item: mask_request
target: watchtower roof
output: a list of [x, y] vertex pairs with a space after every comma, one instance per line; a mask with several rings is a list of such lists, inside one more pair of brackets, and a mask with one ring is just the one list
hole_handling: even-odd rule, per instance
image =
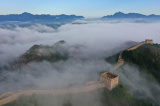
[[118, 77], [118, 76], [114, 74], [109, 72], [106, 72], [101, 75], [104, 76], [110, 79], [114, 79], [114, 78]]

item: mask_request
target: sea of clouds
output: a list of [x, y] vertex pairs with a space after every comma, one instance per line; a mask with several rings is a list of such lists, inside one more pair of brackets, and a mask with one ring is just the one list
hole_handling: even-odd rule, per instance
[[[59, 87], [67, 87], [71, 85], [84, 83], [87, 81], [97, 78], [102, 70], [106, 70], [112, 66], [111, 64], [107, 63], [104, 59], [109, 56], [113, 55], [126, 48], [125, 42], [130, 41], [140, 42], [146, 39], [153, 39], [155, 43], [160, 43], [160, 33], [159, 26], [160, 28], [160, 23], [89, 23], [87, 24], [69, 24], [63, 25], [56, 29], [46, 25], [42, 25], [38, 24], [25, 27], [18, 26], [14, 27], [9, 26], [1, 27], [4, 25], [1, 25], [0, 30], [0, 67], [6, 66], [17, 59], [23, 54], [31, 47], [35, 44], [52, 45], [58, 41], [63, 40], [67, 42], [67, 49], [71, 56], [76, 52], [77, 54], [77, 58], [70, 58], [66, 61], [61, 61], [54, 63], [50, 63], [46, 61], [40, 62], [39, 63], [33, 62], [29, 63], [27, 68], [23, 68], [20, 70], [14, 71], [12, 70], [6, 71], [6, 69], [2, 69], [0, 70], [2, 78], [0, 84], [0, 94], [8, 91], [17, 90], [23, 89], [29, 87], [35, 87], [43, 89], [47, 89]], [[140, 88], [140, 83], [141, 79], [137, 80], [137, 79], [142, 77], [141, 76], [137, 71], [133, 74], [136, 76], [131, 76], [135, 67], [131, 66], [127, 66], [128, 73], [119, 72], [121, 79], [122, 83], [125, 82], [125, 86], [134, 94], [137, 90], [137, 89], [146, 94], [145, 98], [155, 98], [151, 91], [150, 93], [151, 88], [143, 89], [149, 86], [147, 84]], [[75, 45], [80, 45], [81, 47], [76, 50]], [[160, 88], [157, 82], [153, 84], [158, 88]], [[147, 78], [143, 77], [144, 82], [146, 84]], [[137, 77], [134, 82], [130, 79]], [[156, 88], [157, 92], [160, 91]], [[134, 87], [129, 87], [132, 85]]]

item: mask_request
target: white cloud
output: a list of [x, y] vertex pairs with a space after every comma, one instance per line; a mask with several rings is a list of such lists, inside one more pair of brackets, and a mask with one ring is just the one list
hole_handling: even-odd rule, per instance
[[[57, 82], [57, 78], [60, 85], [65, 85], [63, 82], [64, 80], [68, 82], [66, 84], [78, 83], [78, 81], [83, 82], [88, 79], [89, 74], [94, 72], [95, 73], [91, 76], [95, 76], [101, 71], [111, 66], [104, 61], [104, 57], [109, 56], [119, 51], [124, 48], [122, 44], [125, 42], [130, 40], [139, 42], [149, 38], [149, 39], [153, 39], [155, 43], [160, 43], [160, 33], [159, 26], [160, 28], [160, 23], [113, 23], [115, 24], [109, 23], [92, 23], [88, 24], [72, 25], [70, 24], [64, 25], [56, 29], [43, 25], [35, 25], [28, 27], [19, 27], [19, 26], [7, 28], [0, 28], [0, 62], [1, 60], [0, 66], [3, 66], [13, 61], [26, 52], [29, 48], [35, 44], [52, 45], [60, 40], [64, 40], [69, 44], [67, 49], [72, 56], [78, 53], [77, 58], [70, 59], [66, 61], [62, 61], [52, 64], [47, 62], [33, 63], [29, 63], [29, 68], [20, 70], [27, 74], [20, 75], [18, 72], [9, 73], [5, 73], [5, 70], [0, 70], [3, 71], [3, 75], [11, 76], [6, 82], [5, 86], [1, 86], [1, 89], [7, 90], [7, 88], [13, 89], [22, 85], [24, 85], [20, 87], [25, 87], [33, 84], [40, 87], [44, 87], [47, 85], [53, 87]], [[47, 72], [42, 77], [37, 79], [33, 74], [37, 74], [37, 70], [40, 75], [43, 71]], [[73, 47], [78, 44], [79, 48], [77, 50]], [[21, 81], [17, 83], [13, 81], [16, 80], [15, 79]], [[80, 59], [86, 59], [85, 62]], [[51, 83], [48, 82], [53, 79]], [[62, 71], [63, 73], [59, 72], [57, 71]], [[78, 80], [72, 80], [76, 78]], [[4, 82], [0, 84], [4, 85]]]

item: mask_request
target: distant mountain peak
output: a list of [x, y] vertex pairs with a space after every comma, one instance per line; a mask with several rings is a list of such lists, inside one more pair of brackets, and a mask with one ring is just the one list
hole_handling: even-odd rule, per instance
[[119, 14], [123, 14], [125, 13], [118, 11], [120, 12], [117, 12], [113, 15]]
[[33, 14], [26, 12], [23, 13], [19, 15], [26, 16], [33, 16]]
[[24, 12], [21, 14], [30, 14], [32, 13]]
[[114, 18], [112, 19], [117, 18], [159, 18], [160, 20], [160, 15], [150, 14], [152, 15], [146, 15], [138, 13], [124, 13], [119, 11], [119, 12], [114, 13], [116, 14], [104, 16], [103, 15], [102, 19], [106, 18], [107, 19], [111, 19]]

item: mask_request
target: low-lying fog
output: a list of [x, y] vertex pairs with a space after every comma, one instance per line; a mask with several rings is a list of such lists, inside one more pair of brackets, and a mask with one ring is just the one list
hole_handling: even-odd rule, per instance
[[[23, 89], [33, 85], [40, 88], [53, 88], [58, 86], [65, 87], [74, 84], [85, 83], [85, 81], [97, 78], [101, 71], [113, 66], [105, 61], [105, 58], [114, 54], [127, 47], [124, 43], [128, 41], [133, 41], [140, 42], [146, 39], [153, 39], [155, 43], [160, 43], [160, 23], [98, 23], [91, 23], [89, 24], [69, 24], [63, 25], [57, 29], [44, 25], [39, 24], [26, 27], [20, 27], [18, 26], [14, 27], [6, 26], [0, 29], [0, 67], [7, 65], [17, 59], [31, 47], [35, 44], [52, 45], [57, 42], [61, 40], [66, 41], [69, 52], [71, 56], [77, 50], [77, 58], [70, 58], [66, 61], [61, 61], [54, 63], [50, 63], [46, 61], [41, 62], [37, 63], [35, 62], [29, 63], [28, 67], [20, 70], [14, 71], [6, 71], [5, 69], [1, 69], [0, 72], [1, 76], [0, 81], [0, 94], [9, 91]], [[148, 94], [149, 91], [153, 89], [145, 89], [139, 86], [139, 81], [141, 80], [136, 80], [133, 84], [138, 87], [132, 87], [132, 93], [138, 89], [144, 92], [148, 98], [155, 95]], [[128, 84], [131, 84], [130, 77], [126, 77], [126, 74], [120, 73], [121, 81], [125, 83], [126, 86], [131, 86]], [[78, 50], [74, 48], [75, 45], [80, 45], [83, 47], [78, 49]], [[127, 73], [129, 75], [134, 72], [132, 71]], [[159, 86], [156, 82], [156, 85], [159, 89]], [[38, 75], [41, 77], [36, 77]], [[144, 87], [149, 86], [145, 85]]]

